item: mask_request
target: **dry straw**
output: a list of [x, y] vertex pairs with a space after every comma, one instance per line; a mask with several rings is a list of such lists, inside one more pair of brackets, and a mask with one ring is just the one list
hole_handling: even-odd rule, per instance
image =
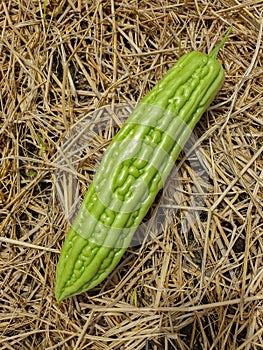
[[[263, 1], [220, 0], [216, 1], [136, 1], [131, 0], [81, 1], [1, 0], [0, 5], [0, 306], [0, 349], [50, 349], [200, 350], [254, 350], [263, 348], [263, 160], [263, 118], [262, 13]], [[209, 110], [202, 118], [194, 133], [200, 140], [202, 157], [205, 161], [209, 181], [205, 189], [200, 182], [194, 192], [194, 170], [183, 154], [177, 165], [180, 177], [180, 203], [176, 206], [176, 189], [171, 182], [167, 192], [169, 204], [166, 209], [173, 216], [156, 225], [153, 218], [144, 225], [149, 235], [157, 228], [159, 233], [138, 247], [130, 247], [113, 274], [92, 291], [57, 304], [54, 299], [55, 267], [68, 224], [56, 198], [55, 181], [56, 159], [64, 138], [72, 127], [88, 114], [102, 106], [120, 104], [134, 104], [159, 80], [180, 55], [191, 50], [210, 51], [231, 24], [235, 25], [231, 35], [218, 57], [227, 73], [225, 83]], [[92, 178], [98, 160], [117, 128], [99, 132], [77, 170], [81, 195], [84, 194]], [[196, 218], [200, 203], [191, 201], [197, 192], [202, 199], [202, 213]], [[183, 230], [182, 223], [187, 216], [192, 222], [190, 229]], [[67, 183], [63, 191], [72, 191]], [[122, 122], [115, 118], [114, 125]]]

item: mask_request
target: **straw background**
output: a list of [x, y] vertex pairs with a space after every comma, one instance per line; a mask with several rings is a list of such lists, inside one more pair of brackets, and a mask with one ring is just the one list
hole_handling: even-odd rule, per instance
[[[78, 0], [1, 0], [0, 5], [0, 349], [39, 350], [67, 349], [118, 350], [190, 350], [254, 350], [263, 348], [263, 104], [262, 0], [203, 0], [199, 1], [183, 0], [121, 0], [90, 1]], [[56, 263], [69, 225], [56, 197], [56, 160], [65, 136], [77, 123], [100, 107], [121, 104], [134, 104], [149, 91], [182, 54], [194, 50], [208, 52], [218, 43], [232, 23], [233, 30], [227, 42], [218, 55], [226, 73], [225, 82], [216, 98], [195, 129], [195, 136], [199, 138], [202, 157], [207, 161], [209, 181], [206, 190], [200, 185], [198, 189], [203, 197], [202, 212], [189, 230], [182, 231], [182, 223], [189, 213], [194, 217], [196, 210], [192, 203], [194, 183], [193, 168], [183, 153], [178, 160], [181, 191], [180, 207], [173, 215], [172, 221], [166, 217], [157, 228], [159, 232], [138, 247], [130, 247], [113, 273], [95, 289], [57, 304], [54, 297]], [[93, 176], [95, 167], [117, 128], [113, 127], [106, 132], [99, 129], [99, 135], [93, 138], [92, 152], [78, 166], [80, 196], [84, 195]], [[176, 186], [170, 185], [167, 192], [172, 213], [176, 197]], [[147, 232], [152, 232], [150, 219], [145, 225]], [[114, 124], [120, 126], [122, 121], [116, 117]], [[74, 190], [65, 186], [65, 194]]]

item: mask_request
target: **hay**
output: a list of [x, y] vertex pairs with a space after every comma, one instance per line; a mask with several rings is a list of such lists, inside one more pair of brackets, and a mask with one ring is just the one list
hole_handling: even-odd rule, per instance
[[[263, 0], [239, 1], [153, 1], [95, 1], [67, 0], [46, 2], [46, 17], [43, 16], [44, 0], [2, 0], [0, 4], [0, 204], [0, 267], [1, 271], [0, 314], [0, 349], [138, 349], [149, 350], [166, 349], [224, 349], [249, 350], [263, 348], [263, 236], [263, 187], [263, 117], [262, 17]], [[56, 198], [55, 175], [59, 150], [70, 129], [86, 116], [101, 107], [136, 103], [158, 81], [181, 54], [192, 50], [209, 51], [220, 39], [230, 24], [234, 25], [233, 32], [218, 56], [226, 72], [225, 83], [209, 110], [202, 118], [195, 130], [195, 136], [201, 139], [199, 153], [181, 155], [177, 165], [180, 182], [180, 197], [172, 180], [162, 195], [165, 201], [155, 205], [162, 220], [157, 224], [155, 219], [146, 221], [143, 227], [153, 239], [145, 239], [141, 246], [129, 248], [115, 271], [94, 290], [57, 304], [54, 298], [55, 268], [68, 224]], [[91, 180], [97, 163], [121, 120], [109, 117], [107, 130], [99, 129], [77, 170], [79, 175], [79, 191], [84, 194]], [[195, 178], [200, 163], [198, 157], [202, 160], [201, 180], [196, 183]]]

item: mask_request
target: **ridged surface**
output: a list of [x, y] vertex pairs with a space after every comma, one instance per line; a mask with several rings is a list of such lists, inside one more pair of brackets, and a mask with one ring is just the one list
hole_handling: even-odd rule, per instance
[[100, 282], [113, 270], [128, 246], [136, 229], [147, 212], [158, 192], [162, 187], [173, 166], [175, 161], [194, 127], [215, 96], [223, 81], [224, 75], [223, 70], [219, 62], [202, 53], [192, 52], [183, 56], [158, 84], [146, 95], [135, 109], [113, 140], [107, 150], [85, 197], [77, 217], [67, 235], [57, 267], [56, 299], [61, 300], [72, 295], [77, 294], [92, 288]]

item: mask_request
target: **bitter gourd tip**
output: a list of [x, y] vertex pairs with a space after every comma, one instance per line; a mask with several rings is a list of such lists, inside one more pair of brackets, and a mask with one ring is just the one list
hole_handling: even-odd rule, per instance
[[211, 58], [217, 59], [216, 58], [217, 56], [219, 51], [224, 45], [230, 34], [233, 28], [233, 26], [230, 26], [230, 27], [221, 41], [209, 54], [208, 56]]

